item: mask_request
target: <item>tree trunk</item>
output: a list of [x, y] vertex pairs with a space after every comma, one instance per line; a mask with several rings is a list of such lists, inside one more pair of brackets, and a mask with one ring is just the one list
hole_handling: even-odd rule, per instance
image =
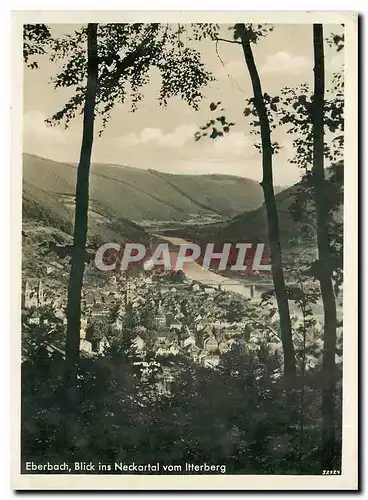
[[324, 168], [324, 95], [325, 89], [324, 66], [323, 29], [322, 24], [313, 24], [314, 57], [314, 94], [312, 114], [313, 140], [313, 157], [314, 191], [315, 196], [318, 256], [319, 261], [318, 273], [324, 310], [324, 339], [323, 362], [323, 391], [322, 414], [323, 419], [322, 452], [322, 465], [324, 469], [333, 469], [336, 454], [335, 431], [335, 410], [334, 405], [335, 383], [336, 328], [337, 324], [336, 305], [331, 273], [329, 234], [329, 218], [327, 192], [327, 185]]
[[89, 187], [89, 179], [94, 127], [94, 114], [96, 97], [98, 74], [97, 43], [97, 24], [91, 23], [87, 27], [88, 45], [87, 78], [87, 86], [84, 110], [83, 133], [79, 165], [78, 164], [75, 204], [75, 215], [73, 245], [68, 291], [67, 312], [66, 363], [66, 381], [67, 399], [75, 400], [77, 381], [77, 371], [79, 359], [81, 310], [81, 297], [85, 264], [85, 252], [87, 239], [88, 221]]
[[245, 25], [241, 24], [239, 27], [245, 59], [250, 76], [252, 84], [254, 96], [254, 104], [256, 108], [260, 124], [262, 149], [262, 160], [263, 178], [261, 185], [263, 189], [265, 202], [268, 226], [268, 233], [271, 255], [271, 267], [274, 287], [278, 308], [283, 349], [284, 359], [284, 375], [286, 383], [290, 386], [294, 383], [296, 371], [295, 358], [288, 300], [287, 295], [282, 263], [282, 256], [279, 232], [279, 224], [273, 184], [272, 159], [273, 154], [272, 149], [270, 126], [262, 91], [261, 84]]

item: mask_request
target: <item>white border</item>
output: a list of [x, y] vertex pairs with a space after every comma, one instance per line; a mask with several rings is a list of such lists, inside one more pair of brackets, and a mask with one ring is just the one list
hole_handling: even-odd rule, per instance
[[[164, 12], [84, 11], [25, 11], [12, 13], [12, 87], [11, 190], [11, 272], [12, 278], [11, 311], [11, 373], [12, 377], [11, 430], [12, 451], [11, 458], [11, 485], [13, 489], [46, 490], [200, 490], [355, 490], [357, 486], [357, 268], [357, 202], [358, 198], [357, 177], [357, 15], [349, 12], [228, 12], [209, 12], [205, 11], [189, 12], [168, 11]], [[344, 394], [343, 417], [343, 463], [341, 476], [246, 476], [236, 475], [204, 476], [145, 476], [21, 475], [20, 470], [20, 411], [20, 279], [21, 245], [20, 229], [21, 215], [21, 163], [22, 141], [22, 51], [21, 26], [23, 22], [32, 23], [141, 22], [238, 22], [242, 19], [246, 22], [265, 23], [344, 23], [346, 31], [345, 49], [346, 53], [346, 113], [345, 178], [344, 229], [345, 238], [344, 259], [344, 331], [344, 377], [343, 386]]]

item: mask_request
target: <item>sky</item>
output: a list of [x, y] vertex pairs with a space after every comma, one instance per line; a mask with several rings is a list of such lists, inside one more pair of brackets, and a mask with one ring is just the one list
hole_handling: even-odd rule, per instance
[[[132, 113], [127, 103], [115, 105], [111, 118], [102, 136], [94, 139], [92, 161], [114, 164], [181, 174], [198, 174], [221, 173], [247, 177], [258, 181], [262, 179], [261, 156], [254, 146], [256, 139], [251, 133], [249, 118], [243, 116], [247, 98], [252, 97], [252, 89], [241, 46], [220, 41], [216, 50], [215, 42], [205, 40], [191, 45], [200, 50], [205, 67], [217, 78], [203, 90], [204, 97], [197, 112], [178, 97], [169, 100], [167, 107], [160, 107], [157, 100], [161, 78], [155, 73], [143, 90], [144, 97], [136, 112]], [[82, 116], [77, 116], [66, 130], [62, 125], [51, 127], [45, 124], [45, 120], [61, 108], [70, 96], [70, 89], [54, 89], [51, 80], [58, 68], [44, 56], [37, 71], [24, 67], [24, 104], [23, 151], [58, 161], [78, 163], [82, 133]], [[313, 84], [313, 62], [312, 25], [300, 24], [276, 24], [272, 32], [252, 46], [264, 93], [277, 95], [284, 86], [292, 87], [304, 83]], [[279, 128], [273, 132], [273, 140], [277, 140], [282, 147], [280, 153], [274, 156], [274, 184], [281, 186], [287, 186], [297, 182], [300, 176], [297, 166], [287, 162], [293, 156], [292, 137]], [[193, 135], [212, 117], [209, 105], [213, 101], [221, 101], [226, 117], [236, 124], [225, 137], [214, 140], [205, 137], [196, 142]], [[330, 85], [333, 73], [343, 68], [343, 51], [339, 52], [325, 44], [326, 85]], [[71, 32], [77, 26], [69, 25], [50, 25], [51, 33], [56, 36]], [[341, 26], [324, 25], [325, 38], [332, 32], [341, 33]], [[224, 37], [232, 39], [227, 25], [221, 27]]]

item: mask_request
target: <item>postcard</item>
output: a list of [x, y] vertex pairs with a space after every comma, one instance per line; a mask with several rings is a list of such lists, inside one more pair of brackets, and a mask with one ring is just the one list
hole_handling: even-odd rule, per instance
[[21, 11], [13, 13], [12, 50], [12, 160], [12, 323], [11, 327], [12, 407], [11, 487], [15, 490], [358, 490], [357, 400], [358, 374], [357, 252], [358, 247], [357, 14], [346, 12], [229, 12]]

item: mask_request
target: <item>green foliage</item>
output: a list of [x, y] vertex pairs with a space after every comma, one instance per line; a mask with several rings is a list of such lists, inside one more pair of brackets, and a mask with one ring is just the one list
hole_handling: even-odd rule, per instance
[[245, 27], [247, 37], [251, 43], [255, 43], [268, 34], [274, 30], [274, 26], [269, 24], [252, 24], [248, 23], [244, 25], [242, 24], [236, 24], [228, 29], [233, 32], [233, 36], [234, 40], [242, 40], [242, 32]]
[[341, 34], [332, 33], [326, 40], [329, 46], [335, 46], [337, 52], [339, 52], [344, 49], [345, 43], [345, 38], [344, 34], [345, 33]]
[[109, 334], [109, 325], [107, 321], [103, 321], [99, 320], [94, 322], [89, 325], [88, 326], [86, 330], [86, 339], [91, 342], [93, 342], [97, 340], [101, 340], [103, 337], [107, 337]]
[[[22, 364], [22, 461], [97, 461], [133, 461], [137, 463], [160, 462], [164, 464], [184, 462], [226, 464], [228, 473], [249, 474], [308, 474], [319, 473], [318, 450], [320, 419], [318, 407], [320, 402], [320, 392], [313, 388], [313, 379], [307, 379], [304, 397], [303, 434], [301, 441], [301, 422], [299, 390], [295, 392], [293, 399], [286, 395], [280, 376], [280, 357], [276, 354], [271, 354], [264, 343], [255, 351], [249, 351], [240, 344], [224, 355], [218, 370], [208, 370], [185, 359], [176, 360], [175, 365], [180, 374], [174, 383], [170, 395], [160, 395], [147, 377], [133, 365], [134, 356], [128, 348], [116, 345], [107, 352], [107, 356], [81, 360], [78, 377], [79, 401], [77, 412], [68, 418], [67, 434], [60, 433], [65, 417], [59, 401], [62, 389], [61, 364], [57, 360], [49, 361], [36, 358]], [[151, 380], [156, 376], [151, 370]], [[158, 365], [155, 373], [161, 372]]]
[[[275, 129], [277, 125], [276, 126], [275, 115], [278, 110], [278, 105], [280, 101], [280, 97], [276, 96], [273, 97], [266, 93], [263, 93], [263, 101], [266, 109], [266, 113], [271, 131]], [[258, 113], [255, 105], [255, 101], [254, 97], [246, 100], [247, 105], [243, 113], [245, 117], [251, 116], [252, 120], [250, 124], [252, 128], [251, 135], [257, 136], [261, 136], [260, 127], [260, 123]], [[281, 148], [280, 144], [276, 141], [272, 141], [272, 154], [277, 154]], [[262, 154], [262, 146], [260, 142], [258, 142], [253, 145]]]
[[[195, 133], [195, 140], [197, 141], [204, 137], [208, 136], [212, 139], [216, 139], [218, 137], [222, 137], [226, 134], [230, 132], [230, 129], [236, 124], [233, 122], [229, 122], [225, 116], [222, 115], [210, 120], [204, 125], [199, 128], [202, 130]], [[217, 110], [221, 103], [219, 100], [217, 103], [211, 102], [209, 106], [211, 112]], [[220, 108], [220, 111], [224, 111], [224, 108]]]
[[32, 69], [37, 69], [39, 56], [46, 54], [52, 40], [49, 28], [43, 24], [25, 24], [23, 27], [23, 58], [28, 67]]
[[[51, 345], [61, 350], [64, 350], [65, 332], [65, 327], [62, 320], [55, 316], [53, 309], [49, 306], [43, 306], [36, 309], [31, 309], [24, 312], [22, 318], [22, 352], [30, 362], [37, 364], [46, 359], [51, 360], [55, 357], [60, 357], [60, 352], [48, 349]], [[33, 317], [37, 322], [32, 321]]]
[[[344, 84], [343, 73], [338, 73], [333, 77], [332, 87], [326, 94], [323, 112], [326, 136], [329, 140], [324, 145], [324, 157], [331, 165], [325, 172], [325, 177], [323, 197], [324, 209], [328, 218], [329, 234], [325, 236], [329, 239], [330, 260], [327, 264], [330, 268], [330, 272], [334, 280], [336, 293], [342, 285], [343, 235], [342, 207], [343, 197], [344, 106]], [[294, 220], [302, 223], [305, 229], [311, 234], [316, 231], [315, 210], [316, 183], [319, 182], [313, 169], [313, 141], [312, 118], [314, 108], [312, 92], [307, 83], [295, 88], [286, 87], [282, 92], [282, 98], [278, 111], [280, 124], [287, 127], [287, 133], [294, 136], [293, 143], [295, 154], [289, 161], [298, 165], [302, 172], [302, 180], [299, 184], [294, 201], [291, 206], [291, 214]], [[311, 263], [308, 271], [309, 275], [319, 278], [319, 261]]]
[[[157, 69], [161, 76], [161, 87], [158, 98], [161, 105], [165, 105], [172, 96], [179, 96], [196, 110], [202, 96], [201, 89], [213, 78], [205, 68], [198, 51], [190, 46], [184, 46], [180, 38], [184, 28], [180, 25], [150, 24], [137, 23], [121, 24], [98, 24], [98, 60], [99, 70], [95, 113], [102, 118], [102, 131], [111, 117], [111, 113], [116, 103], [130, 101], [132, 111], [136, 110], [139, 102], [143, 99], [142, 88], [149, 81], [151, 69]], [[86, 53], [85, 49], [87, 30], [83, 27], [70, 36], [55, 40], [52, 48], [54, 60], [66, 61], [61, 70], [53, 80], [55, 87], [74, 87], [74, 94], [64, 107], [52, 116], [48, 122], [55, 124], [62, 121], [67, 125], [83, 106], [85, 97]], [[187, 42], [198, 38], [200, 27], [196, 27], [187, 37]]]

